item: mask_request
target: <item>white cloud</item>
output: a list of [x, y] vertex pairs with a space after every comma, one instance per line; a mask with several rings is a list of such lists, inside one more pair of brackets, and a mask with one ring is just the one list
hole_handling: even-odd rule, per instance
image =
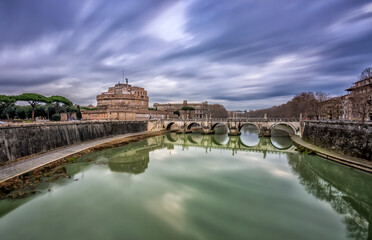
[[187, 23], [187, 19], [186, 14], [187, 6], [191, 3], [182, 2], [178, 2], [164, 11], [145, 28], [144, 32], [169, 42], [176, 41], [185, 43], [193, 39], [193, 36], [185, 31], [185, 26]]
[[158, 198], [147, 202], [147, 206], [148, 210], [165, 223], [179, 232], [183, 232], [187, 231], [186, 221], [185, 214], [186, 213], [185, 202], [191, 198], [192, 198], [192, 194], [193, 190], [190, 188], [184, 188], [180, 191], [168, 192], [164, 194]]

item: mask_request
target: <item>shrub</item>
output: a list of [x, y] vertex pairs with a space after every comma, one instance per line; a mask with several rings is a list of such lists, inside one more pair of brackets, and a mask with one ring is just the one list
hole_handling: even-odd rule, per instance
[[61, 116], [58, 114], [54, 114], [53, 116], [52, 114], [51, 121], [60, 121], [61, 120]]
[[184, 108], [183, 106], [181, 110], [195, 110], [195, 108], [191, 107], [189, 107], [185, 106]]
[[16, 116], [21, 119], [25, 119], [31, 117], [31, 115], [32, 111], [31, 106], [16, 106]]
[[78, 120], [82, 119], [82, 114], [80, 110], [76, 113], [76, 116]]
[[92, 110], [97, 110], [97, 107], [90, 108], [86, 107], [80, 107], [80, 109], [91, 111], [90, 110], [94, 111]]

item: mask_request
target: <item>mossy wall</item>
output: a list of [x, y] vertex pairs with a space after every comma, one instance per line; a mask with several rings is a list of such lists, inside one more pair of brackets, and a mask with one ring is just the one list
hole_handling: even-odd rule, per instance
[[371, 161], [372, 159], [372, 125], [370, 124], [344, 123], [340, 122], [306, 122], [303, 134], [303, 139], [308, 142], [320, 147], [339, 153], [364, 159]]
[[122, 134], [147, 131], [147, 122], [139, 121], [127, 122], [129, 121], [106, 121], [102, 122], [96, 121], [97, 122], [49, 123], [45, 123], [14, 126], [6, 126], [0, 127], [0, 163], [2, 163], [22, 157], [37, 153], [43, 152], [64, 146], [83, 142], [89, 140]]

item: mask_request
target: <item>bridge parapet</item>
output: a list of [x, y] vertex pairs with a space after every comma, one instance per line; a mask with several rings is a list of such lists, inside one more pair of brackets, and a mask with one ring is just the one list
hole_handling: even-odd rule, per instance
[[[261, 136], [270, 136], [272, 129], [276, 128], [276, 126], [280, 126], [284, 125], [288, 127], [288, 133], [292, 134], [301, 135], [303, 127], [299, 119], [280, 118], [264, 119], [260, 119], [256, 118], [252, 119], [246, 118], [229, 118], [225, 119], [217, 118], [209, 118], [203, 119], [197, 118], [195, 119], [166, 119], [162, 120], [162, 124], [163, 128], [167, 130], [171, 130], [172, 126], [176, 126], [180, 132], [189, 132], [192, 127], [200, 126], [200, 128], [205, 134], [213, 133], [214, 128], [219, 124], [222, 124], [226, 126], [231, 134], [235, 135], [239, 135], [242, 127], [250, 124], [256, 126], [259, 130]], [[279, 130], [283, 130], [282, 126]]]
[[297, 122], [301, 121], [299, 119], [291, 118], [266, 118], [268, 119], [262, 118], [229, 118], [228, 121], [232, 121], [247, 122], [247, 121], [250, 122]]
[[296, 118], [266, 118], [268, 119], [262, 118], [192, 118], [188, 119], [164, 119], [162, 120], [169, 121], [183, 121], [188, 122], [192, 121], [197, 122], [300, 122], [300, 119]]

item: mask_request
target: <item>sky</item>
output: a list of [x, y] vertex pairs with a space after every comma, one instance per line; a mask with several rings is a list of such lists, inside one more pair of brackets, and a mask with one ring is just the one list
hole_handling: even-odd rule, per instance
[[185, 99], [191, 102], [221, 103], [229, 110], [246, 110], [263, 108], [284, 103], [300, 92], [307, 91], [323, 91], [333, 96], [340, 96], [355, 81], [362, 70], [372, 66], [372, 0], [233, 0], [229, 1], [215, 0], [191, 0], [187, 1], [167, 0], [67, 0], [61, 1], [41, 0], [35, 1], [1, 0], [0, 8], [0, 94], [13, 95], [29, 92], [36, 92], [47, 96], [62, 95], [81, 105], [96, 104], [95, 96], [122, 80], [122, 69], [130, 84], [143, 87], [148, 91], [150, 103], [180, 102]]

